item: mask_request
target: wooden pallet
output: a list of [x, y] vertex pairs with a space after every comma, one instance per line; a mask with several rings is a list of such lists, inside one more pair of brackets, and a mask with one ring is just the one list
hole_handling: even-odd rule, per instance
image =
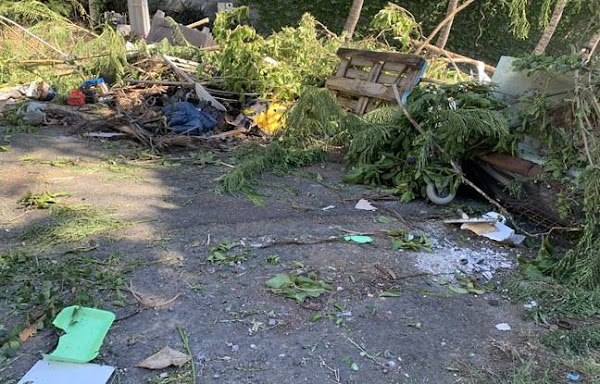
[[404, 103], [410, 92], [419, 82], [427, 65], [426, 60], [418, 56], [389, 52], [376, 52], [354, 49], [342, 48], [336, 53], [342, 60], [336, 76], [329, 78], [326, 83], [326, 87], [335, 92], [338, 100], [343, 107], [359, 115], [363, 114], [377, 108], [386, 103], [396, 103], [397, 99], [392, 85], [396, 84]]

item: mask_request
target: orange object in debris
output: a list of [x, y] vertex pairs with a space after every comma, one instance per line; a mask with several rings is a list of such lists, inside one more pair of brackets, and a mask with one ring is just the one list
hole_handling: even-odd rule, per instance
[[67, 104], [73, 106], [80, 106], [85, 104], [85, 94], [82, 92], [78, 90], [72, 90], [67, 97]]

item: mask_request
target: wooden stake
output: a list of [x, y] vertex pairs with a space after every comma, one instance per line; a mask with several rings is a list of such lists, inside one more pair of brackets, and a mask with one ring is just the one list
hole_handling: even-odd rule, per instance
[[207, 17], [190, 24], [185, 27], [189, 28], [193, 28], [206, 24], [210, 22], [210, 19]]

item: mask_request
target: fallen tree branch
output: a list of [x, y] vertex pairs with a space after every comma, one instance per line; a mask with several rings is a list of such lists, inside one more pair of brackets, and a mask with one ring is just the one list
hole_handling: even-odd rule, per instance
[[[481, 61], [449, 51], [440, 48], [430, 44], [426, 44], [424, 48], [428, 51], [454, 59], [455, 61], [459, 61], [472, 64], [476, 66]], [[495, 67], [485, 63], [485, 71], [489, 73], [494, 73], [496, 69]], [[415, 47], [419, 47], [423, 43], [411, 38], [410, 43]]]
[[173, 81], [151, 80], [143, 80], [129, 79], [124, 81], [131, 84], [149, 84], [154, 85], [175, 86], [193, 86], [195, 82], [179, 82]]
[[[512, 217], [512, 216], [500, 203], [493, 199], [487, 194], [467, 178], [462, 171], [462, 170], [458, 165], [455, 160], [451, 159], [450, 162], [451, 167], [457, 174], [461, 178], [462, 182], [468, 185], [472, 188], [499, 210], [501, 214], [508, 218], [510, 218], [512, 222], [516, 224], [516, 222]], [[392, 86], [399, 106], [402, 112], [413, 126], [421, 135], [426, 135], [425, 131], [422, 127], [410, 114], [403, 104], [401, 98], [397, 85], [392, 85]], [[447, 155], [447, 153], [437, 142], [435, 145], [440, 152]]]
[[468, 0], [452, 12], [446, 16], [446, 17], [432, 32], [425, 40], [419, 48], [417, 49], [415, 54], [420, 54], [421, 52], [431, 41], [447, 23], [454, 19], [456, 15], [465, 9], [472, 4], [476, 0]]

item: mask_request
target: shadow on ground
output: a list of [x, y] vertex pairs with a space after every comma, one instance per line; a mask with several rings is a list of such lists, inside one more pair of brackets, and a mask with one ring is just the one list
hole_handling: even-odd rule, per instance
[[[119, 383], [142, 383], [153, 379], [180, 383], [177, 370], [150, 371], [133, 367], [136, 363], [164, 346], [181, 347], [177, 326], [188, 333], [198, 378], [201, 383], [274, 383], [297, 382], [320, 383], [456, 383], [465, 374], [464, 365], [495, 366], [506, 364], [493, 349], [492, 340], [508, 341], [527, 326], [520, 318], [520, 310], [501, 300], [498, 307], [489, 305], [490, 296], [455, 295], [436, 283], [447, 276], [431, 276], [416, 268], [417, 258], [427, 258], [429, 254], [390, 250], [389, 238], [377, 235], [373, 244], [362, 245], [331, 241], [307, 245], [283, 244], [292, 239], [308, 242], [343, 235], [343, 229], [374, 233], [403, 226], [398, 222], [383, 224], [376, 219], [381, 213], [355, 210], [355, 202], [373, 191], [339, 183], [344, 165], [333, 163], [305, 170], [322, 176], [322, 181], [296, 175], [285, 178], [267, 177], [263, 180], [264, 206], [257, 207], [245, 198], [215, 195], [216, 178], [228, 169], [221, 166], [200, 166], [145, 161], [128, 170], [111, 170], [106, 164], [122, 155], [129, 156], [140, 149], [127, 142], [101, 142], [65, 135], [64, 129], [47, 129], [36, 135], [17, 135], [11, 138], [11, 150], [0, 154], [0, 252], [21, 246], [20, 234], [35, 223], [48, 221], [48, 211], [23, 212], [16, 202], [26, 191], [66, 191], [72, 194], [64, 203], [81, 203], [112, 211], [115, 216], [134, 225], [91, 238], [99, 246], [84, 255], [101, 260], [117, 253], [124, 264], [133, 263], [138, 266], [124, 277], [138, 292], [166, 299], [181, 295], [164, 309], [145, 308], [127, 292], [125, 306], [116, 306], [110, 292], [94, 292], [104, 303], [102, 308], [114, 311], [118, 319], [109, 332], [97, 361], [119, 367]], [[436, 252], [446, 252], [445, 244], [462, 244], [467, 251], [500, 246], [469, 238], [439, 223], [439, 209], [421, 201], [405, 204], [391, 201], [377, 203], [378, 207], [397, 211], [413, 230], [424, 230], [436, 240]], [[268, 292], [264, 282], [277, 274], [313, 271], [332, 284], [332, 291], [303, 305]], [[16, 358], [0, 372], [5, 379], [19, 379], [43, 353], [51, 352], [57, 341], [57, 331], [48, 328], [24, 343]], [[210, 246], [226, 241], [242, 243], [248, 251], [246, 262], [221, 265], [207, 262]], [[10, 314], [0, 320], [9, 326], [21, 320], [6, 302], [0, 305]], [[70, 258], [63, 252], [76, 246], [72, 244], [48, 252], [47, 257]], [[503, 333], [494, 329], [497, 323], [510, 323], [514, 331]], [[393, 289], [401, 296], [382, 298], [380, 292]], [[332, 314], [318, 321], [311, 322], [312, 314]], [[279, 257], [278, 264], [266, 262], [271, 254]], [[257, 249], [273, 240], [282, 244]], [[51, 162], [58, 159], [74, 160], [70, 162]]]

